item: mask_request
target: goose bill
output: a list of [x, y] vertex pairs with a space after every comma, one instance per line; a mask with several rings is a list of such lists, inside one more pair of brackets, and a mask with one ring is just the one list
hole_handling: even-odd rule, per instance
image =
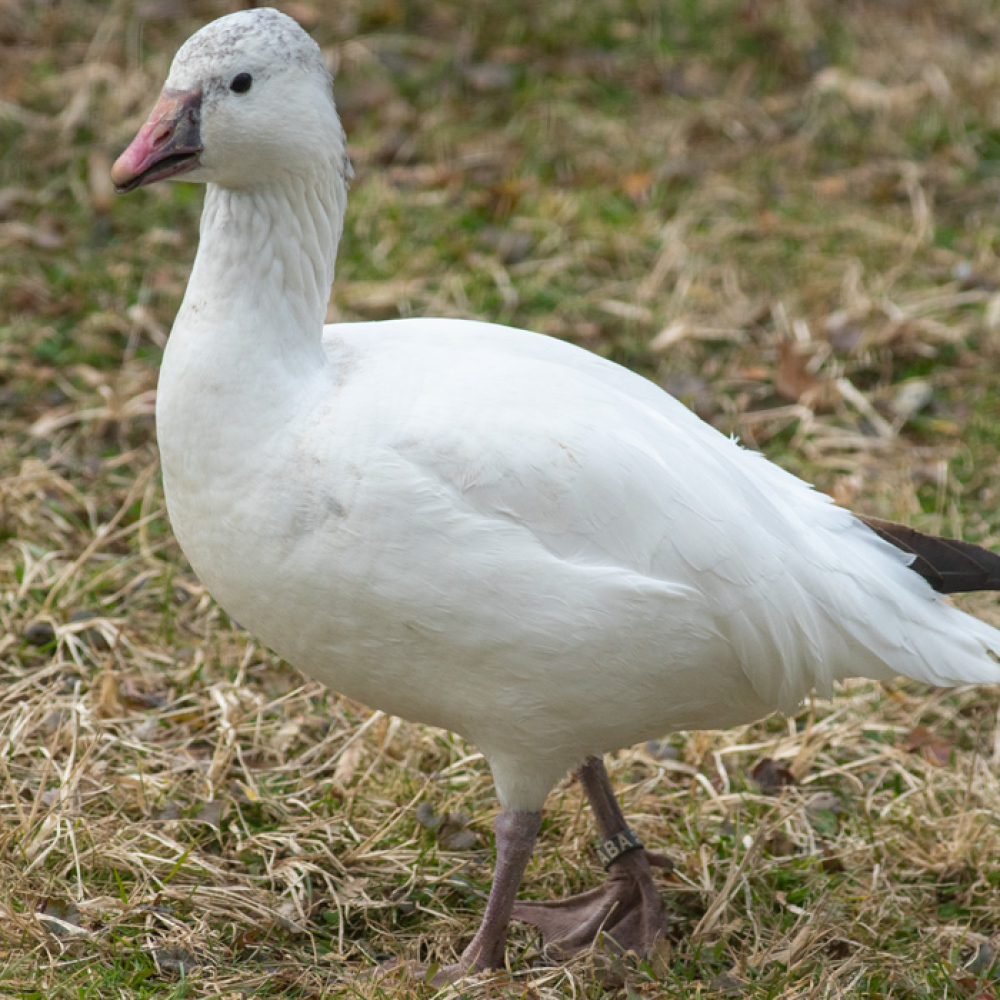
[[178, 176], [197, 167], [202, 147], [200, 132], [201, 92], [177, 92], [164, 90], [150, 116], [131, 143], [114, 164], [111, 174], [117, 193], [126, 193], [161, 180]]

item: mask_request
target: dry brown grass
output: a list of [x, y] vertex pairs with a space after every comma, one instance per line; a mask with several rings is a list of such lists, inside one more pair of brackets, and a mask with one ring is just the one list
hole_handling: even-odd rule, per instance
[[[289, 3], [329, 52], [358, 171], [331, 315], [346, 319], [422, 313], [480, 316], [565, 335], [654, 376], [704, 414], [859, 509], [996, 544], [1000, 274], [994, 222], [1000, 190], [1000, 10], [994, 2], [854, 2], [719, 0], [703, 4], [551, 3]], [[46, 5], [0, 1], [0, 363], [0, 994], [43, 997], [407, 996], [433, 989], [357, 978], [387, 953], [447, 960], [475, 928], [492, 872], [493, 787], [475, 751], [452, 736], [383, 717], [304, 681], [226, 619], [191, 573], [169, 532], [158, 479], [151, 413], [156, 364], [193, 255], [198, 199], [180, 186], [114, 202], [106, 181], [110, 161], [145, 115], [179, 40], [229, 6], [219, 1]], [[466, 996], [993, 997], [991, 936], [1000, 928], [998, 692], [860, 683], [798, 714], [723, 733], [681, 733], [609, 761], [627, 812], [640, 834], [678, 862], [663, 888], [676, 921], [669, 943], [647, 964], [583, 960], [545, 968], [524, 928], [512, 933], [510, 973], [463, 988]], [[593, 884], [592, 829], [578, 788], [568, 780], [553, 795], [524, 892], [545, 898]], [[785, 764], [794, 783], [767, 795], [749, 774], [763, 757]], [[1000, 622], [992, 597], [969, 605]], [[449, 822], [428, 828], [428, 807]]]

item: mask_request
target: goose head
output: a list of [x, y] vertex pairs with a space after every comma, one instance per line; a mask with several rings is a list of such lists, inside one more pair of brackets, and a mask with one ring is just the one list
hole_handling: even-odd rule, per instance
[[246, 189], [266, 186], [289, 176], [309, 174], [317, 164], [336, 163], [342, 175], [348, 171], [343, 133], [334, 105], [330, 79], [318, 46], [293, 19], [273, 9], [263, 8], [237, 12], [214, 21], [193, 35], [178, 51], [161, 94], [146, 123], [112, 167], [112, 179], [119, 194], [169, 178], [216, 184], [223, 188]]

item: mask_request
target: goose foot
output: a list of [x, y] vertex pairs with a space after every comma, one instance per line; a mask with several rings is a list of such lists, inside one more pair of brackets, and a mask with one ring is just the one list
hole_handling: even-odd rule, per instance
[[605, 841], [602, 850], [617, 855], [608, 865], [609, 874], [604, 885], [579, 895], [551, 902], [523, 902], [515, 904], [511, 918], [539, 928], [546, 952], [554, 958], [565, 957], [600, 944], [614, 953], [633, 952], [643, 956], [665, 935], [666, 927], [663, 903], [651, 873], [651, 866], [670, 869], [674, 866], [668, 858], [637, 846], [639, 841], [629, 830], [611, 787], [603, 762], [597, 758], [589, 758], [577, 772]]
[[651, 859], [661, 860], [659, 856], [648, 857], [646, 851], [636, 850], [624, 855], [613, 864], [604, 885], [584, 893], [555, 901], [517, 903], [513, 911], [513, 919], [532, 925], [540, 930], [546, 953], [554, 958], [561, 958], [590, 949], [597, 944], [614, 953], [634, 952], [644, 956], [665, 934], [666, 926], [663, 902], [651, 875]]

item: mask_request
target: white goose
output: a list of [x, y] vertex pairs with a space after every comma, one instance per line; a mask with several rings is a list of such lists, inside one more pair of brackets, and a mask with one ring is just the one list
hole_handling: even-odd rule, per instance
[[[492, 770], [503, 812], [496, 818], [497, 869], [482, 925], [445, 978], [501, 965], [509, 919], [533, 922], [557, 954], [588, 947], [602, 931], [615, 947], [645, 951], [663, 932], [662, 906], [645, 852], [624, 823], [600, 755], [672, 730], [727, 727], [795, 707], [805, 695], [851, 675], [886, 679], [898, 673], [940, 685], [1000, 681], [1000, 633], [950, 606], [935, 590], [1000, 588], [1000, 559], [972, 546], [928, 538], [882, 522], [863, 522], [760, 456], [741, 449], [644, 378], [575, 347], [534, 333], [477, 322], [431, 319], [323, 326], [351, 170], [320, 49], [292, 19], [262, 8], [222, 17], [184, 43], [148, 122], [112, 169], [120, 192], [178, 175], [208, 184], [197, 259], [163, 361], [156, 412], [166, 497], [173, 528], [194, 569], [225, 609], [288, 661], [348, 696], [404, 718], [456, 730], [480, 748]], [[595, 812], [611, 868], [604, 887], [560, 903], [514, 903], [549, 790], [569, 769], [576, 769]]]

